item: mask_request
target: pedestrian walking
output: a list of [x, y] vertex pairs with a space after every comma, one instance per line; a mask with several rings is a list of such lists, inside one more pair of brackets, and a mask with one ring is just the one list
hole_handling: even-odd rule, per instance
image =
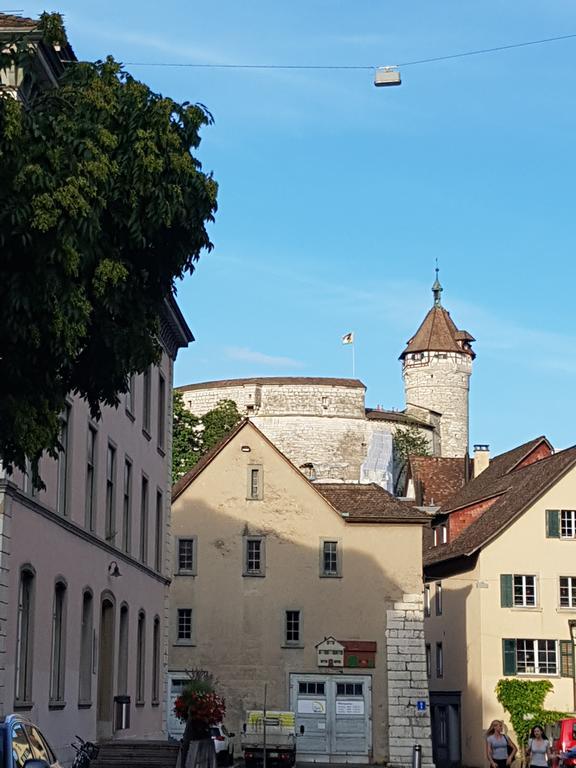
[[552, 755], [550, 741], [546, 738], [543, 727], [539, 725], [534, 725], [530, 732], [530, 736], [526, 750], [526, 757], [529, 761], [530, 768], [545, 768], [552, 762]]
[[504, 734], [504, 725], [502, 720], [493, 720], [486, 733], [486, 752], [490, 768], [506, 768], [511, 765], [515, 758], [517, 753], [517, 747], [512, 740]]

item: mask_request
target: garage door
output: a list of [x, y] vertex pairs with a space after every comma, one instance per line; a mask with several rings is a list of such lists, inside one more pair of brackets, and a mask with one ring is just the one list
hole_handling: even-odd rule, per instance
[[298, 761], [345, 763], [368, 763], [371, 750], [371, 701], [372, 689], [370, 676], [327, 675], [303, 675], [293, 674], [290, 678], [290, 688], [291, 706], [296, 713], [298, 733], [300, 726], [304, 726], [304, 734], [298, 736]]

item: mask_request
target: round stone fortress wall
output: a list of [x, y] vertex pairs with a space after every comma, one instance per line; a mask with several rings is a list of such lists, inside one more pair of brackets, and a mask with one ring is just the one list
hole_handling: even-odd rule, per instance
[[[180, 387], [186, 406], [195, 414], [200, 415], [215, 407], [220, 400], [232, 399], [243, 416], [248, 416], [261, 431], [299, 468], [311, 479], [353, 482], [376, 482], [392, 492], [393, 488], [393, 474], [392, 437], [396, 428], [402, 425], [401, 414], [391, 413], [380, 411], [371, 412], [372, 418], [367, 417], [365, 405], [365, 386], [359, 380], [285, 377], [208, 382]], [[424, 426], [422, 431], [432, 443], [433, 426]]]

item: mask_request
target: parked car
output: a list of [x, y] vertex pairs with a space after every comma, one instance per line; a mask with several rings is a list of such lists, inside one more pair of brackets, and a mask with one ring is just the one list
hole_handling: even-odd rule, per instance
[[62, 768], [48, 742], [36, 725], [18, 715], [10, 714], [0, 721], [0, 768]]
[[211, 735], [215, 748], [217, 761], [220, 765], [229, 766], [234, 765], [234, 733], [228, 731], [226, 727], [222, 723], [211, 727]]
[[568, 757], [563, 755], [576, 747], [576, 717], [559, 720], [547, 728], [547, 734], [552, 746], [552, 751], [558, 756], [557, 763], [564, 768], [576, 768], [576, 755]]

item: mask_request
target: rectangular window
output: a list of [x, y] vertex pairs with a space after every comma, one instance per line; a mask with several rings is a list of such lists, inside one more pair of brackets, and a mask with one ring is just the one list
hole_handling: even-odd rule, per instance
[[430, 617], [431, 613], [430, 585], [428, 584], [424, 586], [424, 617]]
[[576, 577], [572, 576], [560, 577], [560, 607], [567, 608], [576, 608]]
[[116, 462], [116, 448], [109, 442], [107, 452], [106, 475], [106, 499], [105, 522], [105, 540], [114, 544], [116, 534], [115, 525], [115, 506]]
[[558, 673], [556, 640], [538, 640], [516, 639], [516, 670], [518, 674], [527, 674], [544, 675], [549, 674], [554, 675]]
[[97, 431], [92, 425], [88, 425], [87, 437], [86, 483], [85, 496], [85, 525], [88, 530], [94, 532], [96, 525], [96, 466], [97, 444]]
[[92, 665], [93, 621], [93, 599], [92, 595], [89, 591], [85, 591], [83, 595], [81, 625], [80, 648], [79, 681], [79, 706], [86, 706], [91, 703], [92, 693]]
[[130, 553], [131, 549], [131, 536], [132, 514], [132, 461], [126, 456], [124, 467], [123, 490], [123, 508], [122, 531], [122, 543], [123, 549], [126, 553]]
[[177, 614], [177, 641], [192, 641], [192, 609], [188, 608], [183, 609], [178, 609]]
[[129, 612], [128, 605], [121, 605], [120, 614], [119, 637], [118, 664], [118, 694], [125, 695], [128, 693], [128, 669], [129, 647]]
[[149, 367], [142, 373], [143, 389], [142, 417], [143, 421], [143, 429], [149, 436], [151, 421], [151, 368]]
[[308, 695], [316, 695], [325, 696], [325, 682], [299, 682], [299, 694]]
[[145, 702], [145, 651], [146, 621], [144, 612], [140, 612], [138, 616], [137, 633], [137, 646], [136, 663], [137, 667], [136, 684], [136, 705], [143, 705]]
[[261, 500], [263, 497], [263, 485], [262, 481], [263, 471], [261, 466], [248, 466], [248, 473], [247, 499], [252, 500]]
[[127, 413], [133, 418], [135, 411], [135, 385], [136, 377], [135, 375], [131, 375], [128, 380], [128, 386], [125, 397], [125, 408]]
[[441, 527], [442, 539], [442, 543], [445, 544], [448, 542], [448, 528], [447, 524], [442, 524]]
[[160, 621], [158, 617], [154, 618], [153, 633], [153, 658], [152, 681], [152, 705], [158, 705], [160, 698]]
[[52, 639], [51, 670], [49, 700], [51, 704], [59, 704], [64, 702], [65, 665], [65, 645], [66, 629], [65, 624], [66, 618], [65, 614], [66, 588], [65, 584], [60, 582], [56, 584], [53, 604], [52, 627]]
[[158, 388], [158, 444], [159, 448], [164, 449], [165, 445], [166, 412], [166, 383], [163, 374], [159, 371]]
[[301, 641], [301, 612], [298, 610], [287, 610], [285, 613], [285, 639], [286, 645], [300, 645]]
[[164, 519], [163, 506], [163, 495], [161, 491], [157, 490], [156, 499], [155, 539], [154, 566], [159, 573], [162, 570], [163, 560], [164, 527], [163, 523]]
[[336, 696], [344, 696], [348, 697], [353, 696], [363, 696], [363, 683], [337, 683], [336, 688]]
[[70, 460], [69, 451], [69, 434], [70, 406], [67, 405], [60, 417], [60, 432], [59, 436], [60, 448], [58, 455], [58, 485], [57, 510], [59, 514], [66, 516], [68, 511], [68, 498], [69, 464]]
[[[561, 640], [559, 644], [560, 646], [560, 673], [562, 677], [574, 678], [574, 666], [575, 658], [573, 640]], [[573, 738], [576, 738], [576, 723], [573, 727]]]
[[20, 578], [18, 605], [17, 630], [15, 664], [15, 700], [16, 704], [30, 703], [32, 699], [32, 674], [33, 654], [34, 578], [32, 571], [22, 570]]
[[426, 668], [427, 678], [431, 680], [431, 672], [432, 668], [431, 666], [432, 662], [431, 651], [431, 644], [427, 642], [425, 646]]
[[442, 582], [436, 582], [435, 603], [436, 616], [442, 615]]
[[433, 545], [434, 547], [438, 546], [438, 539], [439, 541], [438, 532], [438, 528], [437, 526], [433, 528]]
[[537, 603], [536, 600], [536, 576], [530, 575], [515, 575], [513, 577], [513, 603], [515, 607], [535, 607]]
[[436, 643], [436, 678], [442, 678], [444, 670], [443, 653], [443, 647], [442, 643]]
[[177, 572], [182, 573], [195, 574], [195, 551], [196, 545], [195, 538], [179, 538], [177, 546]]
[[321, 576], [326, 577], [336, 577], [341, 575], [340, 568], [340, 553], [338, 543], [336, 540], [322, 540], [321, 565]]
[[149, 487], [148, 478], [143, 475], [141, 482], [140, 526], [140, 561], [146, 565], [148, 557], [148, 521], [149, 499]]
[[576, 510], [561, 510], [560, 515], [560, 537], [566, 539], [572, 539], [576, 538]]
[[245, 551], [244, 552], [244, 576], [265, 576], [265, 541], [264, 537], [259, 536], [257, 537], [245, 537], [244, 542]]

